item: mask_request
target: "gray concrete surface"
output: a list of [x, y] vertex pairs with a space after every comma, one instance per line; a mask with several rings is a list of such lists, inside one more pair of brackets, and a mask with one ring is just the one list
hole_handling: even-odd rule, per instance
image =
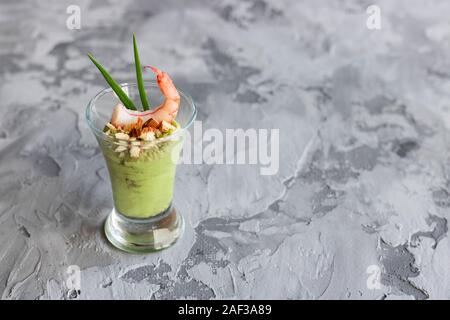
[[[265, 0], [187, 1], [43, 1], [1, 0], [0, 11], [0, 297], [4, 299], [171, 299], [175, 298], [402, 299], [450, 298], [448, 218], [450, 205], [449, 137], [450, 121], [450, 3], [446, 1], [374, 1], [381, 8], [382, 30], [368, 30], [366, 9], [373, 1], [270, 1]], [[163, 252], [147, 255], [129, 255], [113, 249], [104, 239], [100, 228], [112, 205], [109, 180], [101, 154], [84, 120], [84, 105], [106, 84], [84, 54], [89, 50], [111, 70], [117, 80], [134, 79], [131, 41], [132, 31], [138, 34], [142, 63], [157, 65], [171, 74], [177, 85], [184, 88], [196, 99], [203, 128], [280, 128], [280, 170], [276, 176], [260, 176], [258, 166], [182, 165], [178, 171], [175, 202], [187, 221], [185, 236], [175, 246]], [[81, 7], [81, 30], [66, 29], [66, 7], [74, 3]], [[68, 267], [76, 265], [81, 269], [80, 293], [70, 291]]]

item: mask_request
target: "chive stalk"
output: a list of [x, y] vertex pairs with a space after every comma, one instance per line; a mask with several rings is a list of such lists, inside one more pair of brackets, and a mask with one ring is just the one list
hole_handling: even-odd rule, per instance
[[142, 71], [136, 40], [135, 34], [133, 34], [133, 42], [134, 54], [135, 64], [137, 83], [140, 97], [143, 109], [144, 110], [149, 110], [149, 104], [145, 90], [142, 75]]
[[106, 81], [117, 95], [120, 100], [126, 108], [133, 110], [137, 110], [132, 101], [122, 89], [120, 86], [111, 76], [100, 63], [98, 63], [94, 57], [89, 53], [87, 55], [101, 73]]

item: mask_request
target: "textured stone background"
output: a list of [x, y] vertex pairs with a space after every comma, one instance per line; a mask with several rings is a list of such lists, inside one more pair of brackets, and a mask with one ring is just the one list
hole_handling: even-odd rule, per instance
[[[269, 1], [265, 0], [127, 1], [43, 1], [1, 0], [0, 7], [0, 295], [3, 299], [174, 298], [266, 298], [401, 299], [450, 298], [450, 245], [447, 222], [450, 208], [449, 134], [450, 124], [450, 29], [448, 1], [375, 1], [382, 8], [382, 30], [372, 32], [366, 28], [366, 9], [373, 1]], [[106, 84], [84, 54], [88, 49], [121, 80], [133, 79], [131, 32], [137, 32], [143, 62], [159, 66], [172, 74], [177, 85], [186, 89], [197, 102], [204, 128], [280, 128], [280, 172], [274, 176], [260, 176], [257, 166], [231, 166], [181, 165], [177, 178], [176, 201], [187, 221], [185, 236], [173, 248], [151, 255], [128, 255], [113, 249], [104, 239], [100, 228], [112, 205], [108, 175], [101, 155], [82, 115], [86, 104]], [[67, 266], [78, 265], [81, 269], [81, 294], [67, 292]], [[82, 11], [82, 30], [66, 29], [67, 5], [78, 4]], [[372, 286], [379, 269], [382, 286]]]

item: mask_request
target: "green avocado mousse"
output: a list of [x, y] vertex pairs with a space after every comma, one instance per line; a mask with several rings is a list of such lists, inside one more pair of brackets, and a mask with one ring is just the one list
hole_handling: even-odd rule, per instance
[[[128, 252], [141, 253], [164, 249], [172, 245], [182, 235], [184, 228], [184, 220], [173, 204], [173, 198], [176, 170], [186, 131], [193, 122], [197, 111], [192, 99], [186, 94], [178, 90], [167, 73], [153, 66], [141, 66], [135, 37], [133, 36], [135, 67], [137, 83], [117, 83], [101, 64], [91, 54], [87, 54], [110, 87], [101, 91], [89, 103], [86, 109], [86, 119], [98, 142], [107, 166], [111, 183], [114, 207], [106, 220], [104, 229], [106, 237], [115, 247]], [[142, 71], [149, 69], [156, 75], [156, 81], [143, 81]]]
[[172, 200], [176, 166], [181, 148], [182, 139], [167, 139], [179, 126], [175, 121], [172, 125], [165, 124], [167, 128], [164, 133], [158, 129], [141, 134], [141, 138], [130, 136], [130, 132], [126, 133], [109, 123], [105, 132], [112, 140], [100, 143], [107, 166], [110, 174], [114, 203], [116, 210], [125, 216], [132, 218], [148, 218], [163, 212], [169, 208]]

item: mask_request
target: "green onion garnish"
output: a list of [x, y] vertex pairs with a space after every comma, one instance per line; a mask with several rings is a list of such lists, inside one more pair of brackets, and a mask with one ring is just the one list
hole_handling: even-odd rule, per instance
[[142, 72], [139, 55], [136, 40], [135, 34], [133, 34], [133, 39], [134, 55], [135, 63], [136, 75], [139, 93], [142, 104], [143, 109], [145, 110], [149, 110], [149, 104], [143, 83]]
[[117, 95], [120, 100], [126, 108], [133, 110], [137, 110], [132, 101], [122, 89], [120, 86], [103, 67], [104, 66], [100, 65], [90, 53], [87, 53], [88, 56], [101, 73], [106, 81]]

